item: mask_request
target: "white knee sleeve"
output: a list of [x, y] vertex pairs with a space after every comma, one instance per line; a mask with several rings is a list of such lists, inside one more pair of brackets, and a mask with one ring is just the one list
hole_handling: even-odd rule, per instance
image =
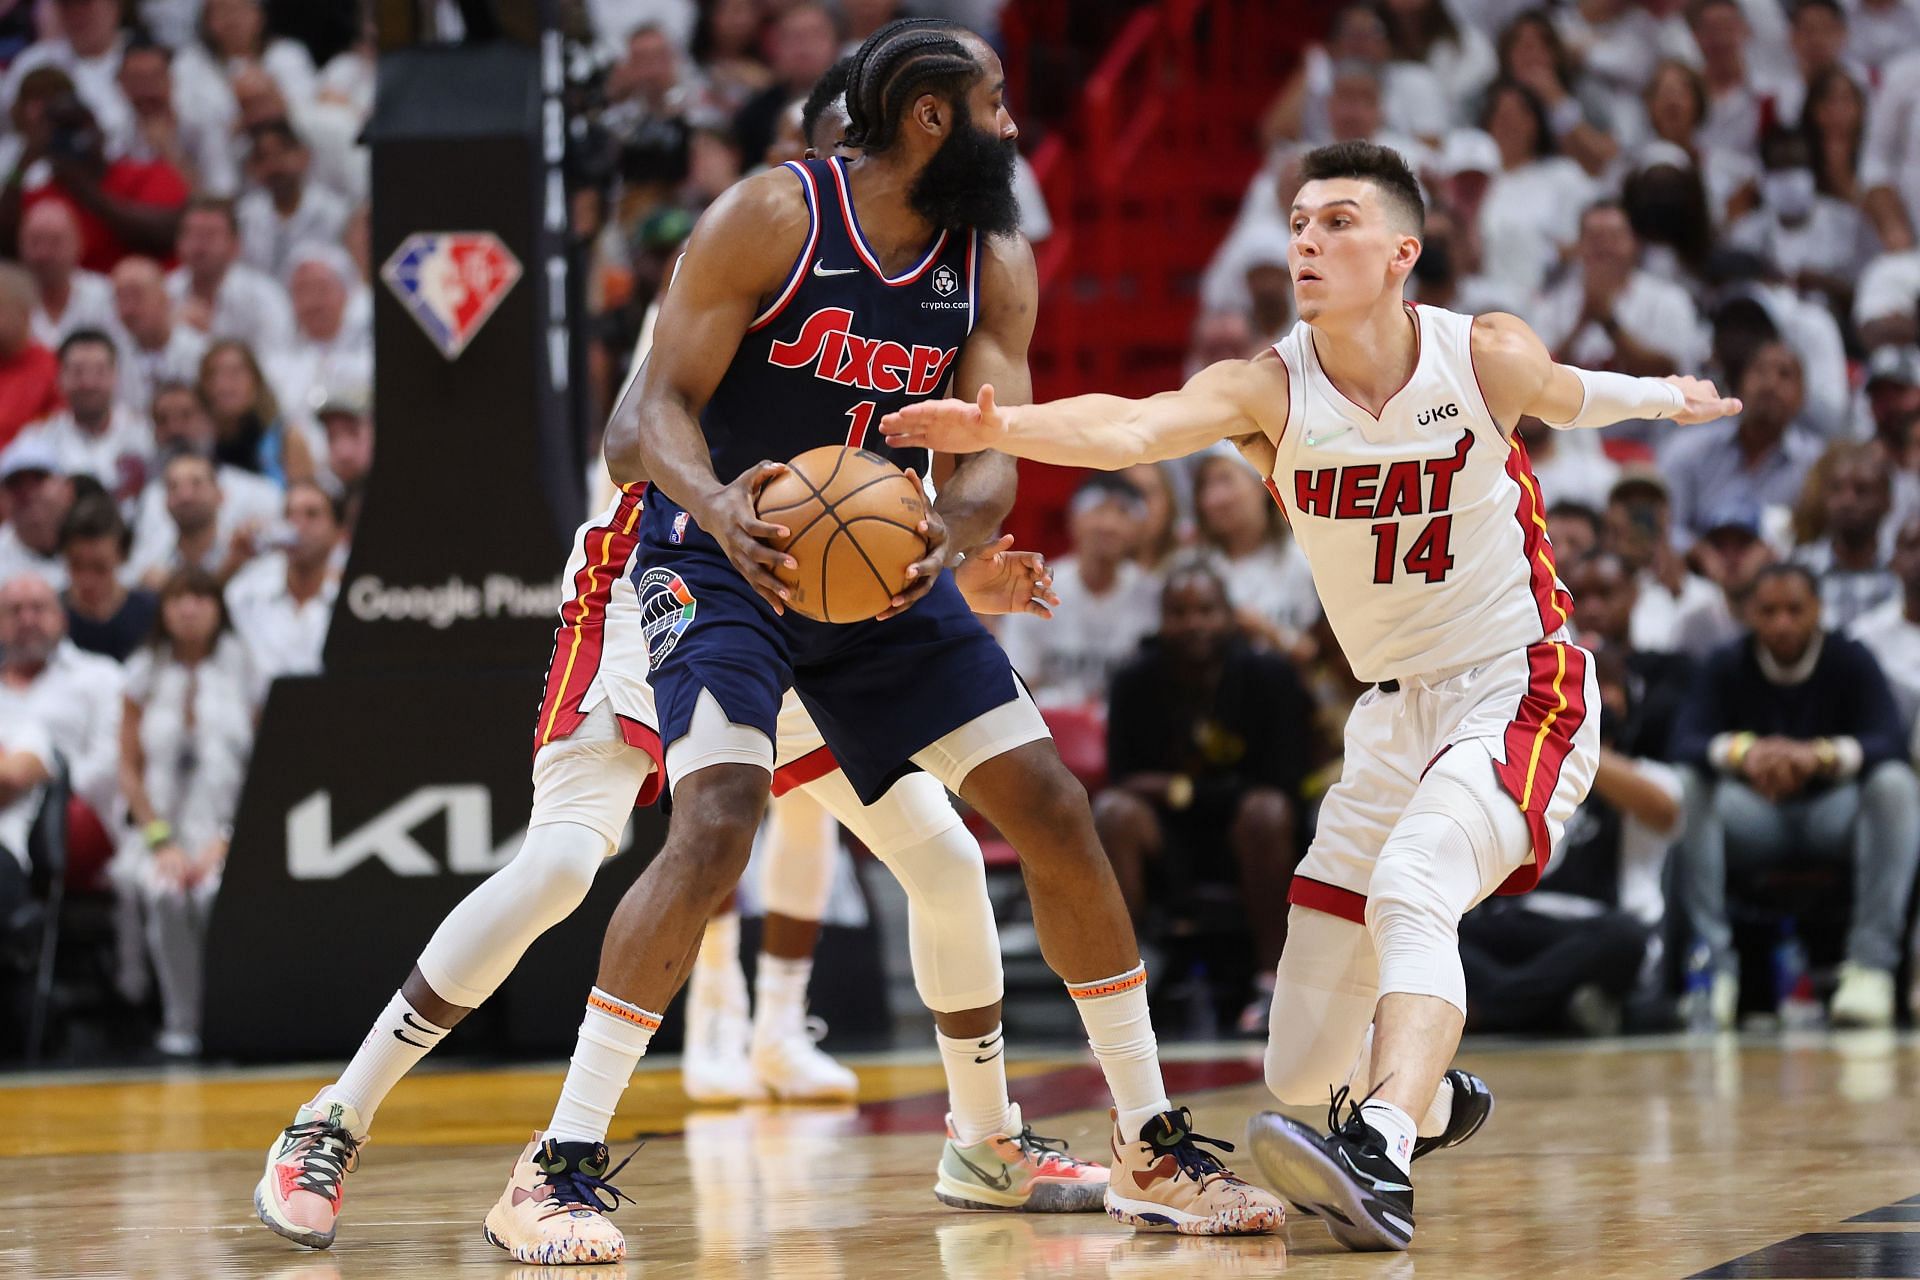
[[819, 921], [824, 914], [840, 852], [838, 823], [803, 787], [771, 801], [765, 842], [762, 847], [761, 896], [765, 911], [798, 920]]
[[1265, 1061], [1265, 1082], [1278, 1100], [1294, 1106], [1325, 1102], [1331, 1091], [1349, 1080], [1366, 1039], [1378, 995], [1372, 943], [1367, 930], [1356, 923], [1311, 909], [1295, 907], [1290, 910], [1287, 943], [1277, 971]]
[[466, 1008], [478, 1007], [502, 983], [537, 937], [576, 909], [584, 899], [601, 862], [614, 850], [613, 842], [595, 829], [567, 821], [531, 827], [516, 857], [474, 889], [447, 915], [421, 954], [417, 965], [433, 991], [450, 1004]]

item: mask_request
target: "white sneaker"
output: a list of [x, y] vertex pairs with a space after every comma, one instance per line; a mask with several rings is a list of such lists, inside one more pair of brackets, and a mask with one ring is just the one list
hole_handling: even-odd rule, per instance
[[1839, 984], [1830, 1004], [1830, 1017], [1834, 1027], [1867, 1028], [1883, 1028], [1893, 1025], [1895, 1010], [1895, 976], [1888, 971], [1866, 967], [1849, 961], [1842, 964], [1839, 970]]
[[763, 1099], [766, 1094], [748, 1054], [752, 1028], [748, 1017], [744, 979], [728, 982], [725, 975], [703, 975], [697, 967], [687, 995], [687, 1027], [681, 1065], [683, 1090], [692, 1101], [709, 1104], [724, 1104]]
[[819, 1049], [816, 1042], [825, 1036], [825, 1024], [817, 1018], [801, 1017], [798, 1009], [783, 1017], [763, 1011], [753, 1029], [751, 1061], [760, 1081], [774, 1098], [796, 1101], [852, 1100], [856, 1095], [858, 1082], [855, 1074]]
[[1733, 1030], [1738, 1013], [1740, 1000], [1740, 981], [1737, 972], [1730, 970], [1720, 970], [1715, 972], [1710, 990], [1710, 1005], [1715, 1026], [1720, 1030]]

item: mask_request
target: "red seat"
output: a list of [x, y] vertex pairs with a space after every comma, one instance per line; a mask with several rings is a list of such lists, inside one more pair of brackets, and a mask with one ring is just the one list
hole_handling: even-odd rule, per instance
[[[1063, 762], [1090, 794], [1097, 794], [1106, 782], [1106, 752], [1104, 710], [1096, 706], [1067, 706], [1046, 709], [1042, 712]], [[1017, 868], [1019, 860], [1016, 850], [981, 813], [969, 810], [964, 821], [980, 843], [986, 867], [993, 870]]]

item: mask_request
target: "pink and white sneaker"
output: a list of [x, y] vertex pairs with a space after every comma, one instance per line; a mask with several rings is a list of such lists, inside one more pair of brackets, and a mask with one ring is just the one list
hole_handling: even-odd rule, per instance
[[254, 1205], [260, 1221], [277, 1234], [310, 1248], [325, 1249], [332, 1245], [343, 1200], [345, 1175], [357, 1168], [360, 1148], [365, 1141], [365, 1129], [356, 1111], [343, 1103], [317, 1099], [299, 1108], [294, 1123], [284, 1129], [268, 1150], [264, 1174], [254, 1192]]
[[507, 1187], [485, 1217], [484, 1238], [521, 1262], [546, 1266], [614, 1262], [626, 1257], [624, 1237], [607, 1216], [626, 1198], [610, 1181], [628, 1162], [611, 1167], [607, 1144], [582, 1141], [555, 1141], [536, 1134], [517, 1160]]

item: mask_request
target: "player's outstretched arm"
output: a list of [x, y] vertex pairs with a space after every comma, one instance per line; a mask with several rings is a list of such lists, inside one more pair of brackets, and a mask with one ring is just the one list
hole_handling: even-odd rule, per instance
[[882, 419], [882, 430], [894, 444], [960, 454], [988, 448], [1041, 462], [1116, 470], [1139, 463], [1186, 456], [1218, 441], [1262, 434], [1275, 441], [1286, 418], [1288, 389], [1283, 363], [1276, 358], [1264, 357], [1249, 361], [1224, 361], [1199, 371], [1183, 388], [1138, 400], [1094, 393], [1040, 404], [1000, 405], [991, 384], [983, 385], [973, 402], [952, 399], [915, 404]]
[[1605, 371], [1592, 371], [1554, 362], [1544, 343], [1522, 319], [1505, 313], [1491, 313], [1475, 318], [1472, 333], [1473, 363], [1491, 412], [1501, 429], [1509, 433], [1522, 416], [1535, 416], [1554, 428], [1604, 427], [1620, 421], [1659, 418], [1695, 425], [1741, 412], [1740, 400], [1722, 396], [1711, 382], [1688, 376], [1636, 377]]

